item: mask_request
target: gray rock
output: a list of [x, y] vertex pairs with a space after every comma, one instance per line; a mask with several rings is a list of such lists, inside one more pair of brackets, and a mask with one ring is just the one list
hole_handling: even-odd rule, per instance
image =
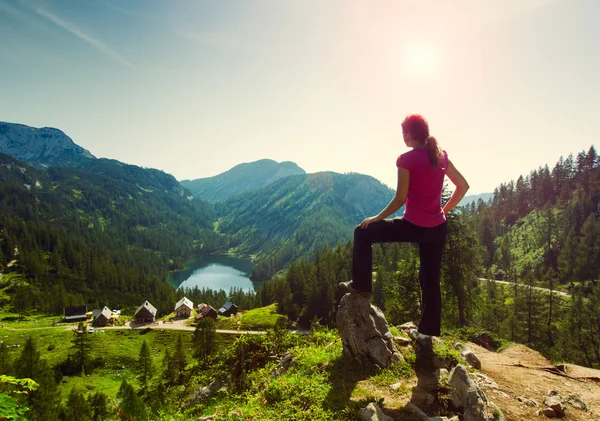
[[218, 377], [212, 382], [207, 386], [199, 388], [188, 400], [184, 403], [183, 408], [184, 409], [202, 402], [210, 397], [215, 395], [220, 389], [227, 387], [228, 383], [228, 379], [226, 375]]
[[469, 364], [470, 365], [474, 368], [478, 370], [481, 370], [481, 362], [473, 351], [469, 349], [465, 350], [461, 354]]
[[440, 416], [437, 416], [433, 417], [429, 417], [429, 421], [449, 421], [447, 417]]
[[404, 407], [407, 409], [414, 415], [413, 419], [415, 420], [422, 421], [429, 421], [429, 417], [417, 406], [411, 402], [410, 402]]
[[440, 368], [435, 371], [435, 376], [438, 380], [439, 379], [443, 377], [448, 375], [448, 370], [444, 368]]
[[281, 360], [275, 368], [271, 373], [271, 377], [274, 378], [279, 376], [284, 373], [291, 367], [295, 365], [295, 363], [290, 353], [288, 352], [283, 355], [283, 356]]
[[565, 414], [564, 409], [560, 395], [556, 394], [546, 397], [544, 401], [544, 405], [551, 408], [554, 412], [556, 417], [560, 418], [564, 417]]
[[403, 357], [396, 349], [393, 338], [389, 330], [386, 319], [381, 310], [370, 304], [369, 300], [356, 294], [347, 294], [341, 299], [336, 318], [336, 324], [341, 336], [344, 353], [362, 365], [373, 363], [381, 367], [387, 367], [395, 362], [404, 361]]
[[415, 323], [411, 321], [412, 322], [407, 322], [401, 325], [395, 327], [399, 330], [408, 331], [412, 329], [418, 329], [418, 328]]
[[548, 407], [545, 407], [538, 412], [539, 415], [542, 415], [548, 418], [555, 418], [556, 416], [555, 412], [552, 408]]
[[567, 398], [565, 402], [569, 404], [577, 409], [585, 411], [589, 410], [586, 403], [582, 401], [580, 396], [576, 394], [572, 394], [567, 397]]
[[380, 407], [376, 404], [372, 402], [373, 403], [369, 403], [367, 407], [360, 409], [358, 414], [360, 421], [394, 421], [394, 419], [384, 414]]
[[488, 414], [487, 407], [488, 401], [486, 396], [479, 388], [469, 377], [466, 368], [462, 365], [458, 365], [451, 370], [448, 383], [453, 389], [450, 395], [452, 401], [455, 406], [463, 408], [464, 413], [463, 418], [464, 421], [492, 421], [493, 417]]
[[456, 349], [461, 351], [461, 356], [466, 360], [469, 365], [478, 370], [481, 370], [481, 362], [473, 351], [463, 344], [461, 343], [456, 343], [452, 346]]
[[395, 343], [400, 346], [409, 346], [412, 344], [413, 340], [407, 337], [396, 336], [393, 338]]
[[475, 383], [481, 388], [485, 387], [491, 389], [498, 390], [498, 386], [496, 382], [487, 376], [481, 373], [470, 373], [470, 376]]
[[538, 407], [540, 404], [536, 400], [524, 397], [518, 397], [517, 400], [530, 407]]

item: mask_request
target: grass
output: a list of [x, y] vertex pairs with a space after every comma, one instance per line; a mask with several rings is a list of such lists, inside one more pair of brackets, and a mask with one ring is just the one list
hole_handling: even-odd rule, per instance
[[264, 330], [271, 329], [274, 327], [278, 320], [285, 317], [276, 313], [276, 304], [272, 304], [265, 307], [250, 310], [246, 312], [237, 314], [228, 318], [221, 318], [216, 324], [217, 329], [222, 329], [235, 330], [239, 328], [241, 330]]

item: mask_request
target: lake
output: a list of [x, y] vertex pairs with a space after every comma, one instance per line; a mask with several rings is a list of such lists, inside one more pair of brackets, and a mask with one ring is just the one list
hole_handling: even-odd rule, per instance
[[196, 258], [189, 262], [185, 269], [172, 272], [169, 276], [169, 282], [176, 288], [209, 288], [217, 291], [222, 289], [229, 293], [230, 288], [237, 288], [246, 291], [252, 291], [259, 287], [257, 283], [256, 285], [248, 278], [253, 270], [253, 262], [249, 259], [243, 259], [225, 255], [207, 254], [200, 254]]

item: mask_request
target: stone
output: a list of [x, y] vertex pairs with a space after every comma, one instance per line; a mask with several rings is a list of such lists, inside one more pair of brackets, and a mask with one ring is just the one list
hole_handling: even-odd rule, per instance
[[394, 338], [393, 338], [395, 343], [400, 346], [409, 346], [413, 343], [412, 339], [404, 337], [398, 336], [394, 336]]
[[469, 349], [465, 350], [461, 354], [465, 359], [469, 365], [478, 370], [481, 370], [481, 363], [479, 359], [473, 351]]
[[221, 389], [227, 387], [228, 383], [228, 379], [226, 375], [223, 375], [218, 377], [207, 386], [201, 387], [184, 403], [183, 408], [184, 409], [197, 404], [213, 396]]
[[395, 327], [399, 330], [402, 330], [406, 332], [412, 329], [418, 329], [418, 328], [415, 323], [411, 321]]
[[429, 421], [449, 421], [447, 417], [440, 416], [437, 416], [433, 417], [429, 417]]
[[557, 418], [562, 418], [565, 414], [564, 409], [560, 395], [556, 394], [552, 394], [554, 395], [547, 396], [544, 401], [544, 406], [552, 408]]
[[391, 385], [390, 388], [395, 391], [401, 388], [403, 384], [402, 382], [398, 382], [396, 383]]
[[278, 377], [282, 374], [286, 372], [289, 368], [295, 365], [295, 363], [292, 356], [291, 356], [290, 352], [286, 352], [288, 353], [284, 354], [281, 360], [275, 368], [271, 373], [271, 377], [274, 378]]
[[538, 407], [539, 405], [539, 404], [536, 400], [524, 397], [518, 397], [517, 400], [530, 407]]
[[371, 402], [365, 408], [361, 408], [358, 413], [359, 419], [361, 421], [394, 421], [394, 419], [384, 414], [380, 407], [376, 403]]
[[570, 394], [565, 401], [567, 403], [579, 410], [587, 411], [588, 409], [587, 404], [581, 400], [580, 396], [576, 394]]
[[493, 417], [488, 414], [487, 407], [488, 401], [486, 396], [476, 384], [471, 380], [465, 367], [459, 364], [451, 370], [448, 383], [453, 389], [450, 395], [453, 404], [457, 407], [463, 408], [463, 421], [492, 421]]
[[495, 352], [497, 350], [496, 349], [494, 345], [494, 340], [487, 333], [483, 332], [481, 333], [476, 335], [471, 339], [471, 343], [472, 342], [480, 346], [481, 346], [489, 351]]
[[467, 362], [470, 366], [478, 370], [481, 370], [481, 363], [479, 359], [474, 352], [462, 343], [456, 343], [452, 346], [456, 349], [461, 351], [461, 355]]
[[447, 369], [443, 368], [438, 368], [440, 369], [436, 369], [435, 373], [435, 377], [438, 379], [440, 379], [445, 376], [447, 376], [449, 372]]
[[481, 373], [470, 373], [470, 376], [475, 383], [481, 388], [485, 387], [490, 389], [497, 390], [498, 386], [496, 382], [487, 376]]
[[383, 368], [388, 367], [395, 362], [405, 361], [395, 346], [393, 338], [389, 330], [386, 319], [380, 309], [370, 304], [369, 300], [357, 294], [347, 294], [341, 299], [336, 318], [336, 324], [341, 336], [344, 353], [357, 362], [362, 366], [371, 363]]
[[215, 419], [216, 417], [216, 415], [210, 415], [212, 416], [200, 417], [195, 420], [197, 421], [210, 421]]
[[409, 404], [406, 404], [405, 408], [411, 412], [414, 416], [412, 419], [416, 421], [429, 421], [429, 417], [417, 406], [411, 402], [407, 403]]
[[538, 412], [539, 415], [542, 415], [548, 418], [555, 418], [556, 416], [556, 415], [553, 409], [549, 407], [545, 407]]

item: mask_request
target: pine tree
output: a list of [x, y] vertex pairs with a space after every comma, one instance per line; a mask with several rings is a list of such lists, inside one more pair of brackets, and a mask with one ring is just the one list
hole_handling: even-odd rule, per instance
[[74, 359], [77, 368], [80, 372], [84, 372], [88, 360], [91, 347], [89, 336], [87, 332], [87, 326], [83, 322], [79, 322], [78, 327], [72, 329], [73, 333], [72, 348], [75, 352]]
[[65, 407], [65, 411], [66, 419], [71, 420], [81, 420], [90, 419], [92, 414], [91, 408], [84, 396], [83, 393], [77, 390], [73, 387], [70, 393]]
[[110, 412], [108, 406], [108, 396], [101, 392], [96, 392], [88, 398], [88, 402], [91, 409], [92, 417], [92, 421], [102, 421], [110, 417]]
[[196, 326], [193, 337], [194, 355], [198, 360], [201, 365], [205, 365], [208, 361], [209, 357], [213, 354], [216, 348], [216, 330], [214, 320], [209, 317], [205, 317], [200, 319]]
[[31, 336], [29, 336], [24, 345], [22, 352], [15, 362], [15, 369], [17, 377], [34, 379], [39, 374], [40, 362], [40, 353], [35, 342]]
[[118, 411], [122, 419], [133, 420], [143, 420], [147, 419], [147, 411], [143, 400], [138, 396], [133, 387], [124, 379], [116, 396], [120, 399]]
[[141, 347], [139, 356], [138, 361], [138, 370], [141, 376], [141, 380], [144, 387], [146, 387], [148, 381], [152, 376], [153, 370], [152, 357], [149, 348], [145, 339], [144, 340]]
[[8, 350], [7, 346], [1, 343], [0, 344], [0, 375], [4, 374], [5, 375], [11, 374], [10, 373], [11, 363], [11, 359]]
[[187, 363], [187, 361], [183, 346], [183, 339], [181, 334], [179, 333], [176, 346], [175, 351], [172, 358], [172, 362], [174, 367], [177, 374], [177, 382], [182, 385], [184, 378], [185, 374], [185, 370]]

